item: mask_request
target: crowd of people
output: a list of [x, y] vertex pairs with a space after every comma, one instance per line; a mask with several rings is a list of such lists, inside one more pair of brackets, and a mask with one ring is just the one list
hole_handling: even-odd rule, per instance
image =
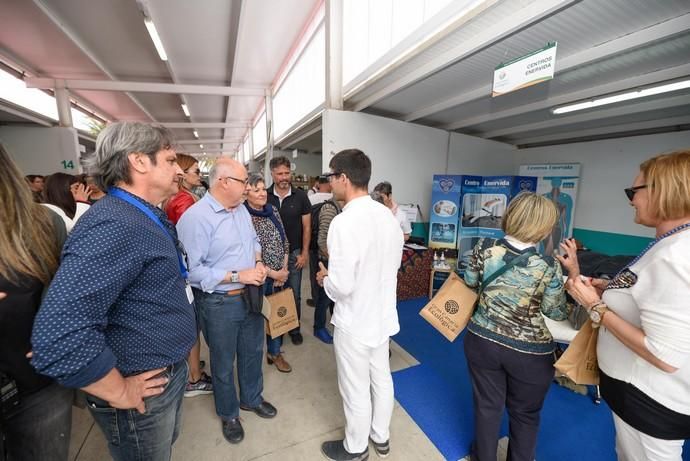
[[[264, 397], [263, 359], [283, 373], [293, 370], [282, 349], [282, 338], [267, 335], [260, 305], [262, 297], [290, 287], [300, 319], [302, 269], [310, 265], [311, 298], [305, 302], [315, 307], [313, 335], [333, 348], [346, 423], [344, 438], [322, 443], [321, 452], [328, 460], [368, 460], [370, 444], [381, 458], [389, 455], [394, 393], [389, 361], [389, 339], [400, 330], [396, 305], [397, 274], [410, 226], [393, 197], [391, 183], [381, 182], [370, 196], [371, 159], [354, 148], [335, 153], [311, 194], [291, 186], [291, 160], [281, 156], [270, 160], [271, 184], [233, 159], [219, 158], [209, 172], [207, 193], [196, 195], [202, 181], [197, 160], [175, 152], [172, 134], [163, 127], [134, 122], [110, 123], [98, 136], [95, 153], [84, 160], [87, 177], [63, 174], [24, 177], [0, 144], [0, 329], [2, 394], [0, 452], [6, 460], [66, 460], [69, 446], [72, 404], [79, 389], [115, 460], [168, 460], [181, 428], [182, 398], [212, 393], [223, 437], [233, 445], [245, 439], [239, 412], [248, 410], [263, 418], [274, 418], [279, 410]], [[690, 150], [660, 155], [645, 162], [626, 195], [636, 212], [635, 223], [655, 228], [657, 239], [611, 281], [581, 277], [574, 242], [562, 241], [563, 255], [543, 256], [535, 248], [556, 226], [560, 212], [547, 197], [524, 192], [510, 202], [502, 222], [503, 239], [478, 241], [464, 276], [467, 285], [476, 288], [480, 296], [463, 342], [473, 390], [475, 434], [471, 457], [480, 461], [495, 459], [500, 423], [505, 409], [509, 416], [508, 460], [534, 460], [542, 405], [553, 377], [554, 342], [542, 315], [558, 320], [567, 318], [566, 289], [588, 312], [598, 331], [602, 394], [613, 411], [619, 460], [680, 460], [683, 441], [690, 436], [690, 311], [685, 308], [690, 291]], [[210, 368], [200, 358], [200, 335], [209, 346]], [[301, 327], [287, 333], [295, 347], [304, 343]]]

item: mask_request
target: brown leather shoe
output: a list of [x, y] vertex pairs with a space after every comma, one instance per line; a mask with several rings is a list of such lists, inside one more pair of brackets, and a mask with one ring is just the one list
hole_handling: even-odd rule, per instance
[[267, 362], [270, 366], [274, 363], [279, 372], [288, 373], [292, 371], [290, 364], [284, 358], [282, 352], [274, 356], [267, 353]]

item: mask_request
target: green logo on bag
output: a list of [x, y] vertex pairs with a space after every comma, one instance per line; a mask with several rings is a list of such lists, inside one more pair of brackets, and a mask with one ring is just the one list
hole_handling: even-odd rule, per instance
[[277, 313], [278, 317], [283, 317], [287, 314], [287, 310], [286, 307], [282, 306], [278, 308]]
[[456, 314], [459, 310], [459, 306], [457, 302], [453, 300], [447, 300], [445, 304], [445, 310], [450, 314]]

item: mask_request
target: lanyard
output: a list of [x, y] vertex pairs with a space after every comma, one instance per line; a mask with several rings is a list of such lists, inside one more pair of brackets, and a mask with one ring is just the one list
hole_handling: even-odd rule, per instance
[[178, 246], [175, 238], [157, 216], [147, 207], [142, 203], [119, 188], [112, 187], [107, 190], [109, 194], [122, 200], [136, 207], [159, 226], [171, 239], [176, 249], [181, 276], [186, 280], [188, 279], [188, 272], [185, 266], [181, 252], [178, 250]]
[[618, 273], [614, 279], [619, 275], [639, 261], [653, 246], [662, 240], [668, 237], [685, 229], [690, 227], [690, 223], [687, 223], [680, 225], [675, 228], [656, 238], [656, 239], [649, 243], [647, 247], [636, 257], [629, 263], [620, 271]]

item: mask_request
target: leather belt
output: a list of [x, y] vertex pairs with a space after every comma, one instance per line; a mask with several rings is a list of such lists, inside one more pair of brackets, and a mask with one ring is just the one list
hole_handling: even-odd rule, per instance
[[236, 296], [240, 295], [244, 292], [245, 288], [241, 288], [233, 290], [221, 292], [216, 292], [214, 293], [221, 294], [228, 296]]

